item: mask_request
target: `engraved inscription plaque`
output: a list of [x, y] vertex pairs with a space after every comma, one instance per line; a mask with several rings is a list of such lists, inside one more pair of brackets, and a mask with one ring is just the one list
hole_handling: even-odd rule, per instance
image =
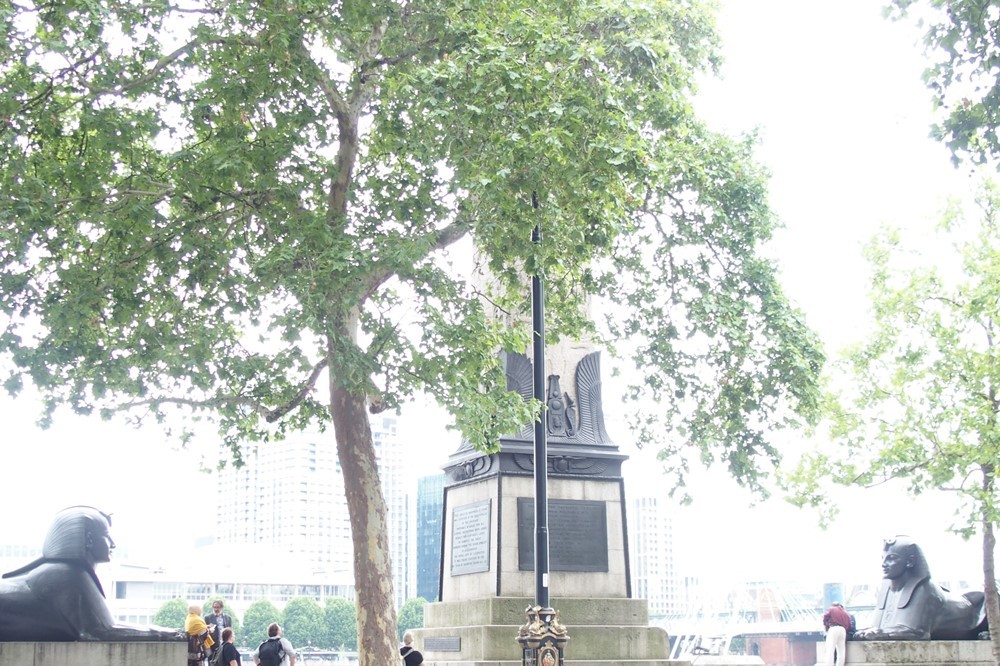
[[[549, 565], [550, 571], [608, 572], [608, 545], [606, 503], [601, 501], [549, 499], [548, 504]], [[526, 571], [534, 570], [534, 556], [535, 522], [533, 498], [518, 498], [517, 508], [518, 518], [518, 558], [519, 570]]]
[[461, 652], [461, 638], [458, 636], [437, 636], [435, 637], [426, 637], [423, 642], [423, 647], [425, 651], [446, 652]]
[[490, 535], [491, 499], [475, 503], [456, 507], [452, 510], [451, 576], [490, 571]]

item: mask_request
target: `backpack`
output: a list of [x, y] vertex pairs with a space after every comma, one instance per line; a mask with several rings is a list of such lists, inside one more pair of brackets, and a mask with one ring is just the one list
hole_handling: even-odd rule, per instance
[[204, 634], [198, 635], [188, 635], [188, 661], [203, 661], [206, 655], [203, 643], [204, 639]]
[[223, 644], [218, 646], [218, 648], [213, 655], [209, 662], [210, 666], [221, 666], [223, 663], [223, 655], [225, 644]]
[[261, 666], [279, 666], [285, 657], [285, 653], [282, 646], [280, 637], [274, 637], [262, 642], [258, 648], [258, 656]]

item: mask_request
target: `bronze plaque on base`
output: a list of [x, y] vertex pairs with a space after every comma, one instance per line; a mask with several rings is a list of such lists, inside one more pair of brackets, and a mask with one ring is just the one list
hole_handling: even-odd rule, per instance
[[[608, 572], [608, 545], [606, 503], [602, 501], [549, 499], [548, 504], [549, 565], [550, 571]], [[534, 498], [521, 497], [517, 499], [518, 527], [518, 558], [519, 570], [526, 571], [534, 570], [534, 533], [535, 529]]]

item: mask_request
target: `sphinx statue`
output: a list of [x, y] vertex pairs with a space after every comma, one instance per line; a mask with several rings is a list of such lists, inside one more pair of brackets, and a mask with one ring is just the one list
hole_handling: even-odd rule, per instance
[[854, 634], [854, 640], [882, 641], [887, 640], [951, 640], [976, 639], [987, 627], [983, 592], [968, 592], [963, 595], [954, 594], [931, 581], [929, 567], [920, 547], [908, 537], [898, 536], [884, 543], [882, 565], [884, 582], [876, 602], [871, 627], [861, 629]]
[[109, 532], [111, 524], [110, 516], [92, 507], [74, 506], [63, 510], [57, 514], [44, 542], [42, 557], [17, 570], [4, 574], [0, 582], [0, 642], [71, 641], [163, 641], [182, 640], [183, 636], [177, 631], [153, 627], [134, 627], [115, 623], [108, 609], [103, 589], [95, 571], [95, 565], [109, 561], [114, 544]]

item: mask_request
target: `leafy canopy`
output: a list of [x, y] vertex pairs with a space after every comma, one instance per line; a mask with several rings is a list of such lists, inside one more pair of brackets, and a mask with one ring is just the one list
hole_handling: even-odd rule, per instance
[[[996, 461], [1000, 458], [1000, 429], [997, 422], [1000, 379], [1000, 329], [1000, 188], [989, 182], [978, 197], [978, 214], [971, 220], [957, 204], [951, 206], [942, 223], [940, 242], [935, 243], [936, 265], [905, 250], [899, 232], [885, 231], [867, 252], [873, 268], [872, 301], [876, 328], [867, 340], [853, 349], [844, 361], [852, 380], [839, 396], [831, 398], [832, 434], [837, 446], [806, 455], [794, 479], [799, 502], [823, 506], [822, 487], [829, 474], [834, 482], [867, 486], [897, 479], [905, 481], [914, 495], [931, 490], [955, 491], [962, 500], [955, 527], [968, 536], [985, 523], [1000, 520], [1000, 506], [994, 481]], [[940, 250], [951, 247], [952, 255]]]
[[421, 597], [408, 599], [399, 610], [397, 622], [397, 628], [399, 640], [402, 641], [404, 633], [409, 630], [424, 627], [424, 607], [427, 602]]
[[161, 605], [154, 616], [153, 620], [153, 624], [160, 627], [182, 630], [184, 626], [188, 612], [188, 603], [183, 599], [176, 598], [168, 601]]
[[282, 621], [283, 635], [295, 645], [304, 646], [321, 646], [325, 644], [326, 630], [324, 619], [324, 610], [312, 597], [297, 597], [288, 601], [282, 612]]
[[915, 16], [919, 25], [925, 28], [924, 44], [931, 63], [924, 72], [924, 80], [932, 92], [940, 120], [934, 125], [933, 135], [947, 145], [956, 161], [965, 157], [976, 163], [995, 161], [1000, 155], [1000, 136], [997, 129], [1000, 124], [1000, 34], [997, 29], [1000, 19], [1000, 7], [992, 0], [893, 0], [889, 13], [896, 17]]
[[[263, 440], [329, 417], [313, 389], [325, 369], [375, 409], [394, 408], [416, 391], [427, 391], [448, 407], [467, 439], [484, 449], [531, 418], [531, 407], [506, 389], [496, 350], [523, 351], [527, 345], [525, 271], [546, 279], [549, 336], [586, 334], [632, 358], [632, 396], [654, 407], [638, 409], [639, 442], [656, 442], [667, 458], [691, 444], [702, 461], [722, 460], [739, 480], [754, 486], [778, 456], [770, 431], [815, 412], [819, 344], [781, 292], [772, 263], [759, 252], [775, 225], [766, 203], [765, 176], [752, 160], [752, 140], [735, 141], [707, 130], [690, 108], [696, 75], [717, 65], [711, 13], [697, 0], [502, 2], [251, 2], [135, 3], [71, 0], [41, 5], [9, 3], [0, 14], [0, 199], [0, 351], [12, 363], [4, 386], [16, 394], [28, 379], [48, 397], [48, 415], [61, 402], [82, 413], [126, 411], [133, 420], [162, 420], [175, 405], [214, 419], [238, 461], [246, 440]], [[468, 280], [469, 263], [493, 276], [484, 285]], [[443, 253], [464, 237], [472, 242], [459, 252]], [[540, 246], [529, 240], [536, 224], [544, 230]]]
[[271, 623], [280, 622], [281, 615], [275, 606], [269, 601], [265, 599], [259, 599], [249, 605], [243, 616], [243, 641], [236, 641], [243, 645], [255, 647], [268, 638], [267, 628]]
[[327, 599], [324, 611], [324, 619], [326, 630], [326, 644], [328, 648], [354, 650], [357, 646], [357, 621], [355, 604], [341, 597], [332, 597]]

